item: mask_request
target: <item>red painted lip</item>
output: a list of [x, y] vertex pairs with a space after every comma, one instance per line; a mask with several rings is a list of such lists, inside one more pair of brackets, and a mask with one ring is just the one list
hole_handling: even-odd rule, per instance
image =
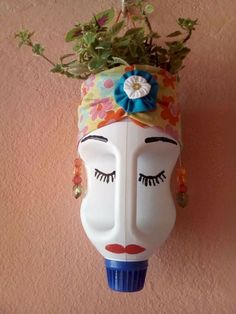
[[109, 251], [113, 253], [120, 254], [124, 253], [133, 254], [137, 254], [142, 252], [145, 251], [145, 248], [142, 247], [134, 244], [127, 245], [125, 248], [123, 245], [117, 244], [109, 244], [104, 248]]

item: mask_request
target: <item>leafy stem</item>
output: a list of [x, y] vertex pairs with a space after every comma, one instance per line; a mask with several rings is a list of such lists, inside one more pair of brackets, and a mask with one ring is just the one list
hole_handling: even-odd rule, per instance
[[33, 52], [38, 55], [42, 57], [44, 59], [49, 63], [54, 66], [55, 66], [55, 63], [52, 61], [47, 57], [43, 54], [44, 53], [39, 51], [41, 51], [41, 47], [43, 46], [38, 46], [41, 44], [34, 44], [30, 43], [29, 46], [32, 47]]
[[185, 43], [191, 38], [193, 30], [195, 30], [195, 26], [199, 24], [197, 24], [198, 20], [197, 19], [195, 20], [179, 18], [178, 21], [178, 23], [183, 30], [187, 31], [187, 36], [184, 38], [183, 43]]
[[18, 33], [15, 34], [15, 38], [18, 38], [19, 40], [19, 47], [23, 46], [24, 45], [28, 46], [32, 48], [33, 53], [40, 56], [52, 65], [55, 66], [55, 63], [49, 59], [49, 58], [44, 55], [44, 50], [45, 50], [41, 44], [32, 42], [31, 38], [34, 34], [34, 32], [30, 32], [26, 30], [23, 30]]
[[[71, 78], [86, 79], [90, 74], [100, 72], [104, 70], [118, 66], [122, 64], [145, 64], [162, 68], [168, 71], [172, 74], [178, 74], [180, 70], [184, 67], [183, 62], [190, 50], [186, 45], [193, 33], [197, 24], [197, 20], [179, 18], [177, 22], [180, 29], [168, 35], [171, 40], [162, 45], [158, 44], [159, 34], [153, 30], [148, 16], [154, 11], [153, 5], [144, 0], [128, 0], [127, 6], [126, 18], [121, 17], [121, 10], [116, 18], [114, 9], [108, 9], [93, 16], [89, 22], [83, 23], [78, 23], [67, 33], [65, 38], [66, 42], [74, 42], [73, 52], [61, 57], [59, 63], [55, 63], [48, 58], [44, 53], [44, 47], [38, 43], [33, 43], [31, 38], [34, 33], [23, 29], [14, 36], [19, 40], [19, 47], [25, 45], [31, 47], [33, 53], [40, 56], [53, 66], [50, 72], [59, 73]], [[70, 58], [70, 62], [64, 62], [66, 58]]]

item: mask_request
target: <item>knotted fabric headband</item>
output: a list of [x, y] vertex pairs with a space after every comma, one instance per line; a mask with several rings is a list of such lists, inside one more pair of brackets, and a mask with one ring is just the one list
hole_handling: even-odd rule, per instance
[[78, 119], [79, 135], [79, 141], [87, 134], [97, 129], [126, 118], [130, 118], [135, 123], [142, 127], [151, 127], [158, 128], [177, 140], [181, 143], [180, 112], [176, 97], [176, 92], [177, 78], [173, 75], [163, 69], [144, 65], [135, 65], [133, 66], [121, 66], [107, 70], [91, 76], [82, 84], [81, 88], [82, 100], [78, 109], [79, 121]]

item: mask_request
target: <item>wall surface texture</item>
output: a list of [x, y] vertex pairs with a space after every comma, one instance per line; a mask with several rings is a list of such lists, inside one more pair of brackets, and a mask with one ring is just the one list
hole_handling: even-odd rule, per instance
[[236, 314], [236, 187], [236, 138], [235, 134], [236, 112], [236, 48], [235, 29], [236, 1], [176, 0], [154, 1], [156, 12], [152, 17], [152, 23], [158, 27], [159, 33], [166, 34], [176, 29], [175, 20], [180, 16], [199, 18], [200, 24], [190, 43], [192, 52], [183, 71], [179, 92], [183, 113], [185, 147], [183, 157], [189, 176], [189, 188], [190, 202], [187, 209], [177, 209], [177, 222], [169, 239], [151, 258], [145, 289], [135, 294], [121, 294], [110, 291], [107, 287], [102, 258], [91, 245], [83, 231], [80, 220], [79, 203], [72, 197], [71, 184], [77, 137], [76, 110], [80, 100], [80, 82], [51, 74], [47, 63], [31, 54], [28, 48], [18, 49], [13, 34], [23, 26], [36, 31], [35, 40], [43, 42], [48, 56], [55, 59], [69, 51], [70, 45], [63, 42], [64, 34], [79, 20], [86, 21], [91, 14], [112, 5], [119, 9], [120, 1], [110, 0], [0, 0], [0, 63], [1, 67], [0, 84], [0, 179], [0, 314], [93, 314], [102, 313], [231, 314]]

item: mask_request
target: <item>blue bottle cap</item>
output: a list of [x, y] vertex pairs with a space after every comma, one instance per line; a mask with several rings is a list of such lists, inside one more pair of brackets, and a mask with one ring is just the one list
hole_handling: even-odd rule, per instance
[[112, 290], [122, 292], [132, 292], [139, 291], [143, 288], [145, 281], [146, 273], [148, 265], [148, 260], [142, 261], [129, 262], [127, 261], [118, 261], [105, 259], [105, 263], [107, 275], [108, 283], [109, 286]]

